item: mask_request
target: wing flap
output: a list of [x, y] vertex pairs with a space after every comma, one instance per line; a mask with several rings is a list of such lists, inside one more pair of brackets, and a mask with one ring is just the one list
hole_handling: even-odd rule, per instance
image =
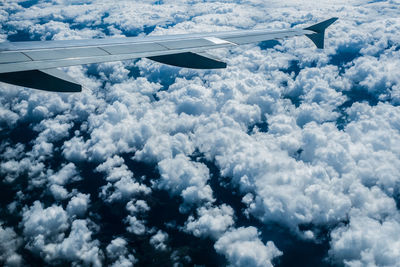
[[210, 57], [204, 53], [202, 55], [200, 54], [189, 52], [181, 53], [168, 55], [149, 57], [148, 58], [154, 61], [161, 63], [179, 67], [198, 69], [211, 69], [226, 68], [227, 64], [223, 62]]
[[58, 69], [46, 69], [44, 70], [33, 70], [23, 71], [4, 73], [0, 73], [0, 81], [15, 85], [37, 89], [42, 90], [56, 92], [79, 92], [82, 90], [82, 86], [76, 82], [69, 76], [64, 72]]

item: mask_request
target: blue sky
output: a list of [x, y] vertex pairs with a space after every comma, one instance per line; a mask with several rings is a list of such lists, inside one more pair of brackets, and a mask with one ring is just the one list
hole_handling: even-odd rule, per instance
[[340, 19], [328, 29], [325, 50], [319, 50], [305, 37], [210, 51], [228, 63], [227, 69], [202, 71], [165, 66], [146, 59], [64, 68], [66, 72], [84, 86], [83, 92], [76, 94], [49, 93], [0, 83], [0, 190], [0, 263], [9, 266], [51, 264], [135, 266], [190, 265], [223, 266], [396, 266], [400, 260], [400, 215], [399, 210], [400, 174], [400, 13], [398, 1], [227, 1], [121, 1], [111, 4], [107, 1], [60, 1], [6, 1], [0, 8], [0, 41], [55, 40], [169, 34], [256, 28], [277, 29], [306, 26], [334, 16]]

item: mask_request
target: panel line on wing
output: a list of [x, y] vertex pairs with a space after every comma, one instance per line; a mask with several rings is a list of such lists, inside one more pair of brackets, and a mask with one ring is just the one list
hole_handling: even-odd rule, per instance
[[107, 53], [109, 55], [113, 55], [111, 53], [101, 47], [98, 46], [97, 48]]
[[34, 59], [25, 53], [23, 52], [19, 52], [28, 58], [32, 61], [34, 61]]

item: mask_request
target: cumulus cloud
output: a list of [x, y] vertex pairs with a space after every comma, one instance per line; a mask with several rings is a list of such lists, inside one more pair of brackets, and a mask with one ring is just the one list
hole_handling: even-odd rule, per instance
[[259, 238], [257, 230], [255, 227], [248, 227], [246, 228], [242, 227], [237, 229], [227, 232], [218, 239], [214, 246], [216, 251], [224, 255], [228, 260], [232, 266], [273, 266], [270, 260], [283, 254], [282, 252], [276, 248], [272, 242], [263, 243]]
[[167, 249], [167, 247], [165, 243], [166, 242], [168, 238], [168, 234], [162, 231], [163, 230], [158, 230], [157, 233], [150, 238], [150, 243], [154, 248], [158, 250], [162, 250], [162, 251]]
[[145, 222], [146, 221], [138, 219], [137, 217], [128, 215], [125, 221], [130, 225], [126, 228], [128, 232], [134, 233], [136, 235], [142, 235], [146, 233], [146, 229]]
[[[22, 222], [24, 234], [28, 241], [27, 248], [40, 255], [43, 255], [45, 261], [50, 263], [54, 261], [64, 260], [77, 263], [83, 262], [86, 265], [90, 264], [94, 266], [101, 266], [101, 252], [97, 246], [98, 242], [91, 240], [91, 231], [88, 229], [86, 220], [76, 220], [72, 222], [69, 235], [65, 237], [66, 231], [70, 226], [68, 214], [62, 207], [54, 205], [44, 209], [40, 202], [36, 201], [30, 208], [26, 208], [23, 214], [23, 218]], [[73, 198], [70, 203], [75, 202]]]
[[209, 178], [209, 173], [208, 169], [204, 164], [190, 161], [188, 158], [181, 154], [178, 154], [174, 159], [166, 159], [159, 162], [158, 167], [160, 172], [161, 178], [155, 185], [158, 189], [165, 189], [169, 191], [174, 195], [180, 195], [183, 200], [183, 210], [189, 206], [203, 202], [212, 202], [213, 199], [211, 187], [206, 183]]
[[24, 235], [30, 239], [32, 248], [35, 248], [42, 245], [45, 240], [56, 241], [62, 240], [64, 236], [64, 231], [69, 227], [68, 216], [66, 211], [62, 207], [54, 205], [44, 209], [42, 203], [36, 200], [31, 207], [24, 209], [22, 223], [23, 227]]
[[136, 260], [132, 254], [128, 254], [127, 243], [123, 238], [118, 237], [118, 238], [113, 239], [106, 249], [107, 255], [110, 259], [115, 260], [112, 266], [122, 266], [127, 267], [132, 266], [135, 264]]
[[202, 207], [197, 210], [198, 217], [196, 220], [193, 216], [189, 216], [188, 220], [185, 224], [185, 231], [192, 232], [194, 236], [201, 237], [206, 237], [208, 236], [216, 239], [217, 238], [224, 233], [234, 224], [233, 215], [234, 212], [232, 208], [224, 204], [220, 207], [213, 207], [205, 208], [207, 207]]
[[118, 156], [114, 156], [114, 157], [107, 159], [107, 161], [99, 165], [96, 169], [96, 171], [101, 172], [105, 172], [107, 175], [106, 179], [108, 182], [102, 189], [101, 195], [109, 202], [125, 200], [129, 199], [133, 196], [140, 194], [148, 194], [152, 191], [147, 186], [136, 181], [132, 173], [124, 163], [124, 159]]
[[397, 266], [400, 257], [399, 242], [399, 229], [400, 225], [398, 220], [388, 219], [383, 222], [363, 215], [359, 215], [351, 218], [349, 224], [335, 229], [331, 234], [332, 240], [331, 242], [332, 246], [330, 251], [331, 255], [336, 261], [343, 262], [347, 266]]
[[67, 190], [62, 186], [56, 184], [52, 184], [49, 188], [49, 189], [53, 196], [56, 200], [62, 200], [68, 198], [69, 194]]
[[[399, 11], [397, 1], [319, 1], [317, 8], [313, 1], [246, 1], [239, 2], [167, 1], [121, 1], [111, 6], [105, 1], [75, 1], [71, 4], [63, 1], [28, 3], [21, 1], [8, 2], [0, 7], [0, 39], [72, 39], [111, 36], [181, 33], [254, 28], [273, 29], [308, 25], [326, 18], [327, 14], [341, 18], [327, 31], [326, 50], [315, 50], [307, 38], [295, 38], [272, 44], [239, 46], [229, 51], [223, 49], [211, 52], [229, 62], [226, 70], [193, 71], [166, 66], [147, 60], [65, 68], [67, 72], [86, 87], [81, 94], [54, 94], [0, 84], [0, 127], [2, 131], [0, 172], [7, 187], [20, 192], [9, 207], [15, 214], [21, 212], [21, 238], [9, 227], [2, 228], [0, 235], [11, 242], [41, 254], [48, 263], [64, 260], [69, 263], [100, 265], [103, 259], [101, 247], [106, 247], [105, 254], [115, 266], [131, 266], [136, 260], [126, 238], [115, 238], [102, 246], [92, 238], [87, 215], [101, 219], [102, 214], [91, 214], [91, 208], [107, 204], [122, 204], [130, 214], [124, 220], [128, 232], [149, 237], [150, 245], [162, 251], [168, 239], [175, 238], [169, 233], [152, 231], [146, 216], [150, 211], [149, 199], [154, 197], [151, 187], [181, 198], [180, 210], [185, 219], [182, 229], [196, 237], [216, 239], [215, 249], [233, 265], [266, 265], [281, 254], [272, 242], [262, 243], [256, 228], [250, 227], [234, 228], [234, 214], [255, 217], [262, 224], [277, 223], [286, 227], [293, 233], [318, 243], [319, 228], [328, 229], [329, 256], [336, 264], [359, 265], [395, 265], [398, 258], [397, 243], [400, 151], [399, 82]], [[226, 183], [219, 185], [238, 189], [238, 196], [246, 207], [243, 211], [222, 202], [212, 185], [219, 176], [197, 160], [197, 154], [214, 164]], [[160, 178], [145, 174], [147, 181], [135, 177], [145, 171], [125, 160], [127, 156], [147, 166], [156, 166]], [[16, 264], [22, 260], [15, 251], [0, 247], [1, 252]], [[90, 196], [86, 184], [93, 168], [98, 188], [90, 188]], [[48, 193], [52, 194], [57, 204], [35, 201]], [[1, 220], [15, 222], [5, 217]], [[310, 229], [302, 230], [306, 224]]]
[[8, 227], [3, 228], [0, 224], [0, 262], [6, 266], [20, 266], [23, 262], [21, 255], [17, 254], [17, 249], [21, 246], [22, 242], [21, 238], [17, 236], [17, 235], [12, 228]]
[[49, 177], [49, 182], [54, 183], [52, 184], [64, 185], [70, 182], [79, 180], [81, 179], [76, 169], [76, 167], [73, 163], [69, 163], [61, 168], [57, 173], [53, 174]]
[[102, 254], [98, 246], [98, 241], [92, 241], [91, 236], [92, 232], [88, 229], [86, 220], [74, 220], [71, 226], [71, 230], [68, 236], [59, 243], [51, 243], [47, 244], [42, 248], [45, 255], [45, 260], [49, 261], [56, 260], [66, 260], [71, 262], [75, 264], [82, 263], [85, 265], [98, 266], [102, 266]]
[[90, 200], [90, 195], [82, 194], [83, 193], [78, 193], [76, 196], [72, 197], [68, 204], [66, 209], [69, 215], [72, 216], [74, 215], [79, 216], [83, 216], [85, 213], [87, 211]]
[[139, 219], [139, 217], [145, 217], [146, 213], [150, 210], [150, 208], [145, 201], [141, 200], [132, 201], [134, 200], [127, 202], [126, 208], [129, 213], [130, 213], [125, 220], [129, 225], [127, 228], [128, 231], [133, 233], [137, 235], [142, 235], [146, 233], [146, 228], [145, 223], [147, 222], [143, 219]]

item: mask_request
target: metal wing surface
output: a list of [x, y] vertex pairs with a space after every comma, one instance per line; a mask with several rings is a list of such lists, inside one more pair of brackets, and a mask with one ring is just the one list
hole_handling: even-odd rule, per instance
[[203, 53], [211, 49], [232, 47], [238, 45], [305, 35], [311, 39], [319, 48], [323, 48], [325, 29], [338, 18], [333, 18], [304, 29], [292, 29], [277, 31], [255, 30], [249, 30], [226, 32], [175, 35], [117, 38], [81, 40], [46, 41], [16, 42], [8, 42], [0, 43], [0, 81], [23, 86], [50, 91], [71, 92], [81, 91], [81, 86], [75, 82], [63, 72], [55, 68], [77, 65], [125, 60], [145, 57], [166, 64], [182, 67], [203, 69], [224, 68], [226, 64]]

